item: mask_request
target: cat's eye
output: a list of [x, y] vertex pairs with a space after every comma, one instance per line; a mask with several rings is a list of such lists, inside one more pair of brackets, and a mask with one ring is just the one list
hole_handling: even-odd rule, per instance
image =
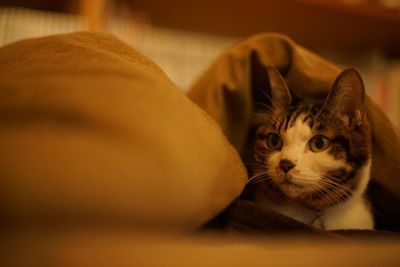
[[276, 150], [280, 150], [282, 148], [283, 144], [283, 142], [279, 135], [275, 133], [268, 133], [266, 141], [267, 145], [270, 149]]
[[310, 146], [311, 151], [316, 152], [321, 152], [329, 148], [329, 147], [331, 143], [330, 139], [325, 136], [321, 135], [317, 135], [312, 138], [309, 143], [309, 148]]

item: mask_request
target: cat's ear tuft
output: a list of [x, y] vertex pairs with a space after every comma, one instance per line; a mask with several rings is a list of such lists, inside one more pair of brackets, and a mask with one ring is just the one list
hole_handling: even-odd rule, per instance
[[277, 69], [273, 66], [264, 64], [259, 57], [259, 55], [254, 51], [252, 51], [251, 56], [251, 67], [250, 71], [251, 79], [251, 85], [253, 93], [253, 99], [256, 104], [256, 106], [260, 106], [260, 108], [265, 105], [272, 107], [289, 106], [291, 102], [291, 96], [288, 88], [283, 78]]
[[365, 117], [365, 91], [363, 82], [361, 77], [357, 70], [352, 68], [348, 68], [341, 72], [336, 79], [332, 88], [325, 101], [323, 107], [331, 113], [338, 116], [350, 125], [358, 124], [362, 123]]

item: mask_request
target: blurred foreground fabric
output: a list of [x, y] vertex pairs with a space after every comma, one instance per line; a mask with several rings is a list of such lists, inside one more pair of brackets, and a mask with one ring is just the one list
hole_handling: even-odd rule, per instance
[[0, 213], [5, 222], [12, 225], [25, 224], [57, 224], [89, 222], [127, 224], [137, 227], [151, 227], [183, 232], [195, 229], [214, 216], [239, 194], [246, 182], [246, 173], [238, 155], [213, 120], [185, 96], [183, 92], [176, 88], [159, 67], [127, 45], [114, 37], [107, 34], [77, 33], [72, 34], [20, 41], [0, 49], [0, 122], [1, 206]]
[[[329, 265], [325, 258], [334, 254], [340, 265], [356, 266], [367, 264], [398, 265], [400, 261], [398, 240], [377, 235], [377, 240], [355, 241], [337, 235], [313, 237], [288, 234], [277, 238], [266, 232], [244, 238], [232, 239], [224, 235], [193, 234], [203, 225], [220, 213], [240, 195], [248, 177], [239, 155], [246, 129], [246, 117], [252, 108], [246, 105], [249, 95], [249, 63], [254, 53], [249, 42], [257, 46], [260, 52], [272, 45], [275, 49], [272, 58], [282, 73], [293, 73], [287, 80], [313, 82], [312, 76], [306, 74], [321, 68], [317, 66], [310, 68], [314, 59], [328, 69], [327, 76], [316, 77], [315, 87], [307, 87], [311, 91], [322, 85], [316, 96], [322, 96], [337, 70], [308, 51], [309, 60], [297, 60], [301, 67], [295, 70], [296, 53], [286, 54], [297, 45], [280, 36], [263, 35], [233, 47], [220, 57], [189, 94], [196, 104], [180, 91], [155, 64], [115, 37], [99, 33], [75, 33], [22, 41], [0, 48], [0, 171], [1, 265], [74, 266], [88, 265], [183, 266], [265, 266], [266, 262], [286, 264]], [[393, 135], [393, 140], [377, 142], [382, 160], [397, 155], [398, 138], [383, 117], [376, 127], [376, 135], [381, 130]], [[385, 190], [398, 197], [399, 191], [398, 179], [376, 176], [375, 180]], [[387, 173], [396, 174], [396, 158], [379, 169]], [[269, 225], [273, 227], [283, 222], [297, 226], [293, 221], [277, 216]], [[371, 104], [372, 120], [382, 114]], [[307, 228], [303, 234], [312, 233], [312, 229]]]

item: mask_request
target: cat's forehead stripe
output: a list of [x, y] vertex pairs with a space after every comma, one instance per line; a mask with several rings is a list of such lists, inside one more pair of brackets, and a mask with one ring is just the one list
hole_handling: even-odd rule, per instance
[[312, 130], [307, 123], [304, 123], [301, 117], [299, 117], [295, 120], [293, 120], [293, 126], [289, 127], [285, 133], [284, 134], [284, 138], [287, 142], [291, 143], [296, 142], [302, 142], [300, 143], [307, 142], [312, 136]]
[[310, 128], [312, 128], [314, 124], [314, 120], [318, 110], [318, 105], [309, 105], [305, 106], [300, 106], [294, 107], [294, 108], [287, 111], [287, 113], [277, 128], [279, 132], [283, 131], [287, 131], [289, 128], [293, 127], [299, 118], [300, 116], [303, 120], [303, 122], [307, 122], [309, 124]]

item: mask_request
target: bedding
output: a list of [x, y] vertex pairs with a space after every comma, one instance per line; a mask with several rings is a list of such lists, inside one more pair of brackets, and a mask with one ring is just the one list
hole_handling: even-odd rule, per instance
[[0, 154], [1, 200], [0, 217], [14, 226], [21, 224], [57, 224], [71, 223], [128, 224], [132, 227], [159, 229], [174, 232], [186, 232], [195, 229], [214, 216], [238, 195], [244, 186], [247, 175], [236, 151], [229, 143], [214, 120], [190, 100], [173, 84], [156, 64], [113, 36], [99, 33], [77, 33], [21, 41], [0, 48]]
[[[360, 240], [357, 231], [343, 235], [317, 230], [270, 211], [262, 211], [252, 203], [235, 201], [245, 186], [247, 175], [238, 153], [243, 146], [252, 93], [248, 84], [258, 72], [249, 66], [254, 48], [260, 58], [276, 65], [292, 85], [312, 98], [321, 96], [338, 70], [332, 65], [280, 35], [261, 35], [238, 44], [225, 52], [189, 92], [190, 99], [176, 87], [156, 64], [113, 36], [100, 33], [76, 33], [21, 41], [0, 48], [0, 221], [1, 227], [0, 266], [109, 266], [264, 266], [269, 263], [274, 265], [341, 266], [356, 266], [375, 265], [398, 266], [400, 244], [394, 234], [375, 231], [374, 239]], [[374, 149], [377, 161], [374, 168], [374, 178], [377, 188], [374, 204], [382, 214], [384, 221], [398, 212], [397, 203], [399, 194], [398, 173], [398, 136], [380, 110], [370, 101], [368, 106], [376, 138], [384, 133], [387, 138], [375, 140]], [[242, 237], [198, 231], [205, 224], [219, 224], [222, 233], [241, 233]], [[235, 211], [238, 207], [247, 211], [244, 215]], [[326, 260], [334, 254], [334, 261]], [[393, 220], [394, 229], [398, 224]]]

